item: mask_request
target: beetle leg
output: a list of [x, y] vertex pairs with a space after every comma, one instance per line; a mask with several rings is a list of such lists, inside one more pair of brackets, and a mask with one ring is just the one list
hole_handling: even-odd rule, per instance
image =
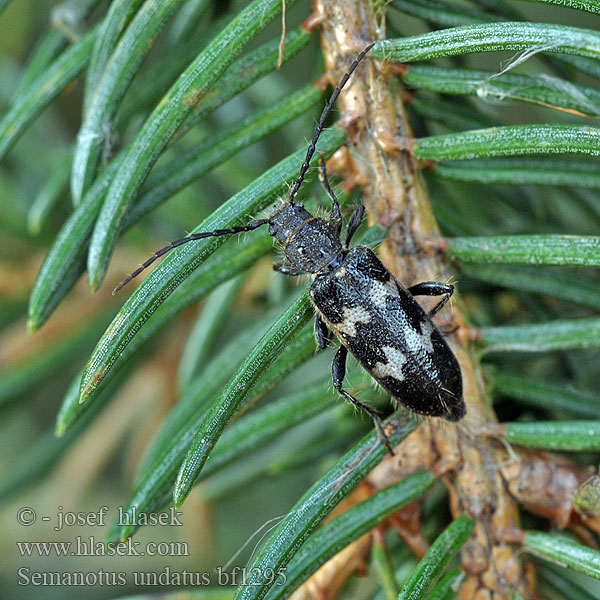
[[333, 384], [336, 390], [345, 398], [361, 410], [369, 415], [373, 420], [379, 436], [390, 454], [394, 457], [394, 453], [387, 436], [384, 431], [381, 421], [375, 409], [359, 401], [346, 391], [342, 387], [346, 371], [346, 361], [348, 350], [342, 345], [337, 351], [332, 364], [332, 368]]
[[420, 295], [433, 296], [443, 295], [445, 297], [429, 312], [429, 317], [431, 317], [438, 313], [445, 305], [448, 302], [454, 291], [454, 285], [438, 282], [429, 281], [427, 282], [422, 282], [413, 286], [408, 288], [408, 291], [414, 296]]
[[354, 234], [360, 226], [364, 217], [365, 209], [364, 205], [360, 204], [356, 208], [353, 213], [348, 224], [346, 238], [345, 242], [346, 248], [348, 247]]
[[289, 276], [299, 276], [305, 274], [305, 271], [293, 268], [287, 265], [277, 264], [273, 264], [273, 270]]
[[331, 342], [330, 333], [327, 326], [319, 314], [317, 314], [315, 320], [314, 328], [315, 332], [315, 336], [318, 346], [321, 350], [325, 349], [329, 344]]
[[330, 215], [330, 222], [336, 229], [338, 236], [341, 232], [342, 224], [342, 216], [337, 196], [331, 187], [327, 175], [325, 159], [321, 156], [319, 161], [320, 169], [319, 176], [322, 184], [332, 200], [332, 205]]

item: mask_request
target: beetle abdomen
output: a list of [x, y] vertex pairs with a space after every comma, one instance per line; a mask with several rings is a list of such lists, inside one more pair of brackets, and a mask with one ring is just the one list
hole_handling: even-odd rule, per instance
[[356, 246], [349, 251], [335, 270], [318, 274], [311, 287], [310, 295], [315, 306], [331, 329], [365, 369], [377, 380], [379, 384], [403, 404], [415, 412], [457, 421], [466, 413], [462, 395], [462, 379], [459, 364], [440, 332], [416, 300], [390, 273], [373, 251], [363, 246]]

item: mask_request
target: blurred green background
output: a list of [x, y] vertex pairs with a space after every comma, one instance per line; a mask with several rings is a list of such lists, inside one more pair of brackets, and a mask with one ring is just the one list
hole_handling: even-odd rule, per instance
[[[189, 231], [227, 198], [243, 188], [280, 159], [305, 146], [321, 108], [320, 103], [258, 144], [254, 144], [175, 195], [126, 234], [119, 244], [103, 287], [93, 296], [82, 279], [49, 320], [33, 337], [27, 334], [27, 301], [45, 255], [72, 207], [65, 175], [80, 123], [83, 86], [82, 79], [66, 88], [32, 125], [0, 164], [0, 448], [0, 500], [0, 598], [111, 598], [145, 590], [156, 591], [155, 586], [135, 586], [133, 573], [162, 573], [166, 569], [206, 574], [216, 584], [215, 566], [224, 565], [263, 524], [268, 523], [233, 562], [244, 566], [271, 519], [284, 514], [334, 459], [372, 426], [339, 400], [319, 416], [295, 428], [264, 449], [231, 466], [196, 488], [183, 507], [182, 526], [144, 527], [133, 537], [140, 550], [154, 542], [185, 542], [189, 556], [98, 557], [84, 556], [25, 556], [17, 543], [104, 539], [118, 509], [129, 502], [136, 470], [155, 431], [179, 396], [180, 357], [198, 313], [197, 306], [186, 311], [147, 346], [107, 407], [67, 447], [53, 440], [54, 420], [70, 383], [89, 356], [102, 332], [133, 289], [112, 298], [111, 288], [157, 248]], [[548, 233], [598, 235], [600, 206], [595, 190], [457, 183], [426, 174], [435, 211], [445, 235]], [[83, 23], [72, 5], [42, 0], [14, 0], [0, 16], [0, 116], [9, 108], [24, 66], [39, 41], [52, 26], [75, 38], [106, 12], [107, 2], [100, 2]], [[595, 315], [598, 309], [543, 295], [526, 293], [482, 281], [465, 271], [456, 276], [459, 289], [476, 326], [502, 325]], [[316, 38], [305, 51], [210, 115], [159, 160], [159, 166], [252, 111], [285, 96], [322, 74], [322, 60]], [[213, 337], [207, 356], [211, 358], [245, 328], [272, 322], [296, 291], [299, 283], [271, 272], [275, 253], [260, 260], [241, 280], [230, 313]], [[478, 98], [465, 100], [442, 98], [446, 103], [441, 119], [421, 108], [410, 113], [417, 138], [457, 129], [460, 117], [482, 123], [597, 123], [597, 116], [586, 119], [544, 107]], [[596, 348], [525, 355], [507, 353], [488, 357], [485, 366], [575, 387], [594, 401], [600, 399], [599, 353]], [[97, 573], [125, 572], [127, 585], [74, 587], [20, 585], [32, 572]], [[260, 406], [322, 378], [327, 389], [332, 352], [325, 352], [308, 361], [259, 402]], [[153, 76], [153, 67], [178, 50], [176, 31], [184, 22], [177, 15], [161, 34], [130, 90], [143, 96], [142, 84]], [[509, 394], [497, 393], [495, 407], [502, 420], [561, 418], [570, 413], [514, 401]], [[598, 28], [599, 17], [515, 1], [521, 13], [530, 19]], [[141, 104], [108, 140], [106, 159], [132, 140], [151, 107]], [[57, 530], [57, 512], [96, 513], [105, 505], [109, 507], [106, 527], [78, 525]], [[450, 518], [441, 484], [427, 501], [428, 535], [432, 536]], [[390, 10], [390, 36], [411, 35], [431, 29], [421, 20]], [[228, 11], [238, 12], [247, 2], [223, 2], [191, 31], [200, 41]], [[458, 58], [455, 64], [498, 71], [511, 52]], [[384, 411], [390, 411], [386, 400], [372, 390], [357, 368], [350, 366], [352, 380]], [[310, 2], [299, 2], [287, 15], [288, 31], [310, 14]], [[32, 211], [44, 193], [53, 195], [52, 211], [38, 223]], [[347, 597], [368, 598], [376, 591], [372, 580], [354, 583]], [[587, 279], [592, 294], [600, 285], [596, 269], [562, 269]], [[251, 48], [279, 36], [282, 27], [278, 18], [252, 43]], [[31, 507], [38, 517], [31, 526], [20, 525], [16, 517], [21, 507]], [[547, 66], [537, 56], [528, 61], [519, 72], [539, 75]], [[582, 465], [596, 465], [596, 454], [576, 456]], [[545, 522], [525, 515], [526, 526], [544, 528]], [[316, 185], [304, 192], [310, 198], [323, 196]], [[590, 85], [593, 79], [576, 74], [571, 80]], [[432, 94], [416, 96], [423, 100], [440, 100]], [[28, 569], [19, 581], [18, 569]]]

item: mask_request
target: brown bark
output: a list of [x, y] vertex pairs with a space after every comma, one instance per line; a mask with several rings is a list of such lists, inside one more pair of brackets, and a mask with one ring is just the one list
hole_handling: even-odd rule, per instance
[[[588, 530], [600, 531], [599, 482], [583, 482], [590, 474], [553, 454], [507, 448], [488, 432], [497, 429], [497, 420], [485, 391], [482, 369], [473, 351], [466, 313], [458, 296], [451, 310], [444, 311], [456, 330], [448, 339], [461, 367], [467, 414], [458, 425], [434, 418], [424, 419], [423, 424], [396, 449], [396, 456], [386, 458], [345, 503], [345, 509], [372, 493], [426, 468], [441, 476], [448, 490], [452, 516], [468, 513], [477, 524], [461, 553], [462, 563], [467, 576], [459, 594], [463, 600], [505, 600], [517, 591], [525, 598], [536, 598], [534, 570], [519, 548], [523, 538], [517, 505], [551, 520], [554, 526], [572, 529], [586, 544], [594, 541]], [[412, 139], [394, 66], [366, 58], [337, 102], [342, 123], [348, 130], [347, 144], [329, 161], [329, 167], [344, 175], [346, 187], [361, 186], [370, 224], [378, 223], [388, 228], [388, 238], [380, 250], [381, 257], [393, 273], [407, 286], [426, 280], [448, 280], [453, 273], [442, 252], [443, 246], [417, 162], [409, 154]], [[385, 4], [366, 0], [313, 0], [328, 77], [334, 87], [357, 55], [368, 43], [385, 37], [384, 17], [374, 8]], [[364, 537], [328, 562], [294, 594], [293, 598], [332, 598], [352, 572], [364, 570], [372, 540]], [[418, 557], [426, 551], [426, 542], [420, 531], [420, 510], [415, 503], [387, 520]], [[575, 492], [587, 484], [593, 491], [591, 498], [576, 499]]]
[[[462, 552], [463, 565], [468, 575], [462, 598], [486, 598], [494, 591], [496, 598], [508, 598], [515, 589], [527, 594], [525, 576], [516, 546], [504, 540], [503, 533], [519, 527], [519, 516], [514, 502], [506, 490], [498, 465], [506, 460], [504, 448], [492, 441], [477, 437], [477, 431], [495, 418], [485, 394], [480, 366], [470, 350], [467, 322], [459, 301], [452, 307], [453, 323], [459, 327], [449, 340], [461, 366], [468, 415], [457, 425], [436, 419], [429, 419], [399, 447], [397, 458], [387, 460], [368, 478], [372, 486], [383, 487], [424, 467], [445, 471], [444, 480], [448, 488], [453, 517], [467, 511], [476, 521], [476, 529]], [[389, 229], [388, 237], [379, 254], [394, 274], [407, 286], [425, 280], [448, 280], [452, 273], [435, 243], [439, 233], [425, 188], [419, 176], [418, 165], [408, 152], [400, 149], [396, 141], [411, 137], [398, 84], [389, 65], [372, 60], [366, 60], [338, 101], [338, 107], [349, 134], [347, 146], [352, 170], [347, 174], [361, 185], [370, 223], [378, 222]], [[333, 85], [339, 80], [360, 49], [368, 42], [385, 37], [383, 14], [374, 12], [374, 3], [357, 0], [314, 0], [315, 11], [324, 16], [320, 30], [326, 70]]]

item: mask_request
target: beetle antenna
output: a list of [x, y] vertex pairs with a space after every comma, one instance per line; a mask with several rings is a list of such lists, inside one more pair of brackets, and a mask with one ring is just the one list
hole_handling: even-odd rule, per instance
[[374, 41], [366, 47], [357, 57], [341, 80], [324, 108], [317, 124], [315, 128], [312, 140], [308, 148], [305, 159], [301, 167], [299, 175], [290, 188], [289, 199], [290, 204], [294, 204], [294, 199], [301, 185], [308, 170], [310, 162], [316, 149], [316, 145], [324, 126], [325, 121], [329, 115], [337, 99], [345, 85], [362, 60], [374, 45]]
[[256, 229], [261, 226], [269, 223], [269, 219], [258, 219], [250, 222], [248, 225], [235, 227], [227, 229], [220, 229], [209, 232], [202, 232], [196, 233], [172, 242], [166, 246], [157, 251], [138, 268], [129, 275], [115, 287], [112, 293], [114, 295], [128, 283], [148, 267], [154, 263], [157, 259], [166, 254], [173, 249], [189, 242], [210, 237], [215, 237], [251, 231]]

